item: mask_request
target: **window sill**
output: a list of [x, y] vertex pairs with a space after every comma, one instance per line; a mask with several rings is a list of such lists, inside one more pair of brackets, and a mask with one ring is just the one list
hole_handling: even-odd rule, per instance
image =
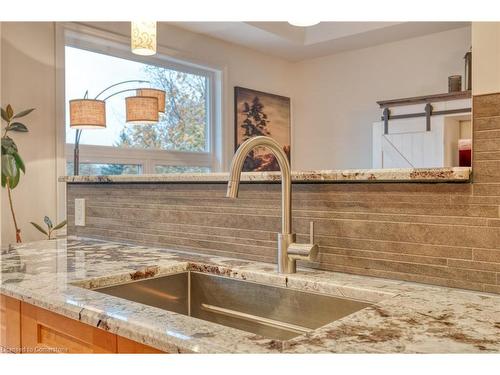
[[[454, 167], [452, 168], [429, 168], [375, 169], [331, 170], [297, 171], [292, 172], [292, 182], [297, 183], [331, 183], [354, 182], [367, 182], [371, 183], [382, 182], [469, 182], [471, 177], [471, 167]], [[174, 174], [158, 174], [98, 176], [66, 176], [58, 178], [60, 182], [73, 183], [226, 183], [228, 179], [228, 173], [178, 173]], [[250, 172], [242, 174], [241, 182], [270, 183], [280, 181], [280, 172]]]

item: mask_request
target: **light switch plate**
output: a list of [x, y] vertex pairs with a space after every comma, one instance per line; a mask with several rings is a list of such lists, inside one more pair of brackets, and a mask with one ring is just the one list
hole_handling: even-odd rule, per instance
[[85, 199], [81, 198], [77, 198], [74, 205], [75, 207], [75, 226], [85, 226], [85, 218], [86, 220], [85, 211]]

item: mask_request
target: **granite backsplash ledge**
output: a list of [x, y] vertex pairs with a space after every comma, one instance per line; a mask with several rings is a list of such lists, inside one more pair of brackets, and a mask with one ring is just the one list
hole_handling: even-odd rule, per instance
[[[351, 182], [316, 184], [293, 184], [293, 230], [297, 232], [299, 241], [307, 241], [310, 220], [316, 223], [316, 240], [320, 246], [320, 260], [307, 266], [319, 269], [500, 293], [500, 134], [500, 94], [474, 96], [473, 116], [474, 150], [472, 183], [425, 182], [415, 183], [392, 182], [362, 183]], [[201, 253], [274, 263], [276, 259], [276, 234], [280, 229], [280, 185], [259, 182], [241, 185], [239, 200], [225, 198], [226, 186], [220, 182], [179, 182], [124, 181], [120, 183], [67, 183], [68, 233], [79, 236], [189, 250]], [[74, 227], [74, 198], [86, 198], [86, 227]]]
[[[377, 169], [329, 170], [297, 171], [292, 171], [292, 183], [319, 183], [354, 182], [442, 182], [466, 182], [470, 180], [471, 168], [467, 167], [451, 167], [449, 168], [413, 168]], [[60, 178], [59, 182], [78, 183], [197, 183], [228, 183], [229, 173], [220, 173], [185, 173], [142, 175], [120, 175], [98, 176], [65, 176]], [[241, 181], [246, 182], [268, 183], [279, 182], [281, 178], [281, 172], [244, 172], [241, 176]]]

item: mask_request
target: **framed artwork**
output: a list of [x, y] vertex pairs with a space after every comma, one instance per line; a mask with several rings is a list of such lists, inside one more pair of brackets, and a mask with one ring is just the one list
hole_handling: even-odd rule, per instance
[[[250, 138], [257, 136], [268, 136], [274, 139], [282, 146], [290, 162], [291, 123], [290, 98], [241, 87], [235, 87], [234, 97], [235, 103], [235, 151], [245, 141]], [[279, 171], [279, 166], [277, 160], [271, 152], [264, 147], [258, 147], [249, 153], [244, 163], [243, 171]]]

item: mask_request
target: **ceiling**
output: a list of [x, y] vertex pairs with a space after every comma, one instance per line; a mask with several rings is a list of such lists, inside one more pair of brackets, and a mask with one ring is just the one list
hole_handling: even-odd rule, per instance
[[174, 22], [173, 24], [179, 27], [253, 49], [292, 61], [298, 61], [327, 55], [343, 51], [362, 48], [448, 30], [470, 25], [470, 22], [322, 22], [316, 25], [308, 27], [301, 27], [293, 26], [286, 22]]

